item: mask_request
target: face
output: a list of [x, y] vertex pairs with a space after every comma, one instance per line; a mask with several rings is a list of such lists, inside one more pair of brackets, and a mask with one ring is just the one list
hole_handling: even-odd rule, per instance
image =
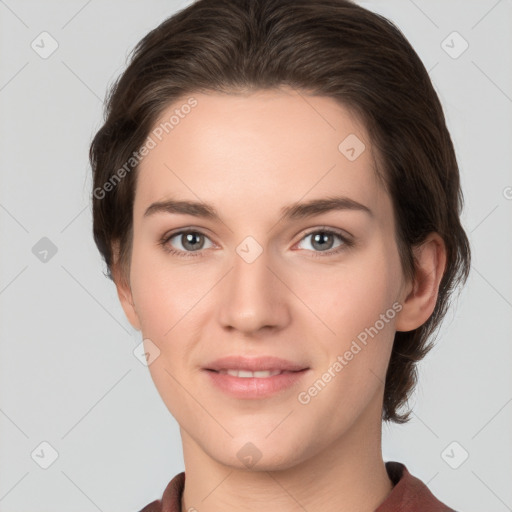
[[[288, 89], [243, 95], [193, 94], [197, 104], [168, 131], [152, 137], [156, 143], [140, 164], [133, 214], [133, 243], [128, 287], [120, 294], [126, 314], [134, 327], [141, 330], [146, 350], [150, 355], [150, 373], [164, 402], [179, 424], [185, 442], [223, 464], [239, 467], [247, 465], [246, 454], [258, 458], [258, 468], [289, 468], [380, 424], [383, 386], [401, 306], [407, 291], [399, 260], [391, 199], [375, 175], [371, 142], [364, 128], [350, 112], [331, 98], [307, 96]], [[188, 98], [169, 107], [154, 128], [167, 121]], [[232, 361], [217, 361], [232, 356]]]

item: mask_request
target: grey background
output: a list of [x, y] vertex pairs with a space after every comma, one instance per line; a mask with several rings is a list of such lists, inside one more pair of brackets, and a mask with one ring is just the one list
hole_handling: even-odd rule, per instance
[[[0, 240], [0, 511], [136, 511], [161, 495], [170, 478], [184, 469], [178, 427], [158, 395], [147, 369], [132, 353], [141, 340], [125, 318], [112, 283], [102, 274], [104, 268], [91, 236], [89, 144], [102, 119], [102, 103], [107, 87], [125, 67], [126, 56], [140, 38], [187, 2], [157, 0], [133, 1], [0, 1]], [[445, 320], [436, 346], [420, 366], [420, 381], [412, 401], [414, 412], [411, 423], [401, 426], [383, 424], [383, 459], [402, 461], [412, 473], [423, 480], [437, 497], [459, 511], [512, 511], [512, 382], [511, 361], [512, 275], [511, 271], [512, 177], [512, 63], [512, 2], [508, 0], [455, 1], [385, 0], [359, 3], [390, 18], [400, 27], [423, 60], [442, 101], [459, 160], [466, 203], [463, 220], [472, 245], [474, 262], [469, 282]], [[45, 30], [59, 43], [56, 51], [44, 60], [30, 45]], [[460, 52], [463, 40], [447, 36], [456, 30], [470, 46], [456, 59], [445, 51]], [[58, 251], [41, 260], [46, 236]], [[46, 470], [39, 466], [51, 458], [51, 448], [40, 443], [47, 441], [59, 456]], [[470, 455], [456, 470], [449, 466], [460, 464], [465, 450]]]

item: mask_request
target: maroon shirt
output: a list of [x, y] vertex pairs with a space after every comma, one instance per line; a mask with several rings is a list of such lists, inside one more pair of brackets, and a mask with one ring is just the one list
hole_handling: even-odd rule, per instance
[[[374, 512], [456, 512], [438, 500], [434, 496], [423, 482], [409, 473], [404, 464], [397, 462], [390, 461], [385, 463], [386, 469], [394, 487], [383, 503]], [[139, 512], [181, 512], [181, 500], [185, 479], [185, 473], [183, 472], [175, 476], [166, 487], [161, 500], [153, 501]]]

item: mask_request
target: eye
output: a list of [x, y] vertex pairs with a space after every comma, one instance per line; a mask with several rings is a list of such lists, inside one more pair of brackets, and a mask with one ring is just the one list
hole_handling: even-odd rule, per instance
[[[164, 250], [169, 253], [181, 257], [195, 257], [204, 255], [204, 250], [213, 246], [210, 240], [210, 245], [205, 246], [205, 241], [210, 239], [206, 235], [199, 231], [193, 230], [183, 230], [172, 234], [163, 236], [159, 243], [163, 246]], [[311, 243], [313, 256], [330, 256], [339, 253], [348, 248], [353, 246], [354, 242], [336, 230], [325, 228], [317, 228], [313, 231], [311, 231], [302, 238], [301, 242], [311, 237]], [[342, 242], [333, 248], [335, 238]], [[178, 246], [177, 248], [171, 243], [174, 239]]]
[[[314, 256], [327, 256], [339, 253], [349, 247], [353, 246], [353, 241], [347, 238], [347, 237], [336, 230], [325, 228], [318, 228], [314, 231], [312, 231], [305, 235], [302, 240], [305, 240], [311, 237], [310, 245], [313, 247]], [[333, 245], [336, 238], [342, 242], [333, 249]]]
[[[203, 249], [213, 246], [212, 244], [206, 248], [204, 244], [205, 240], [209, 240], [207, 236], [198, 231], [187, 230], [189, 231], [181, 231], [165, 237], [159, 242], [164, 248], [167, 251], [172, 254], [185, 257], [190, 257], [201, 256]], [[170, 244], [173, 239], [175, 239], [181, 247], [175, 248]]]

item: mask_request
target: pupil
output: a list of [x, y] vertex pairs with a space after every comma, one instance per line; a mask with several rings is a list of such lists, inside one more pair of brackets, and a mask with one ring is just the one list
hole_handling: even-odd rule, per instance
[[321, 244], [318, 246], [325, 249], [325, 241], [326, 237], [328, 240], [331, 236], [331, 235], [324, 233], [320, 233], [322, 234], [316, 234], [314, 237], [314, 239], [313, 244], [317, 243]]
[[186, 248], [188, 244], [189, 245], [188, 249], [196, 250], [197, 248], [198, 247], [194, 247], [194, 243], [198, 241], [198, 236], [202, 236], [196, 233], [189, 233], [187, 234], [186, 235], [186, 241], [185, 246]]

